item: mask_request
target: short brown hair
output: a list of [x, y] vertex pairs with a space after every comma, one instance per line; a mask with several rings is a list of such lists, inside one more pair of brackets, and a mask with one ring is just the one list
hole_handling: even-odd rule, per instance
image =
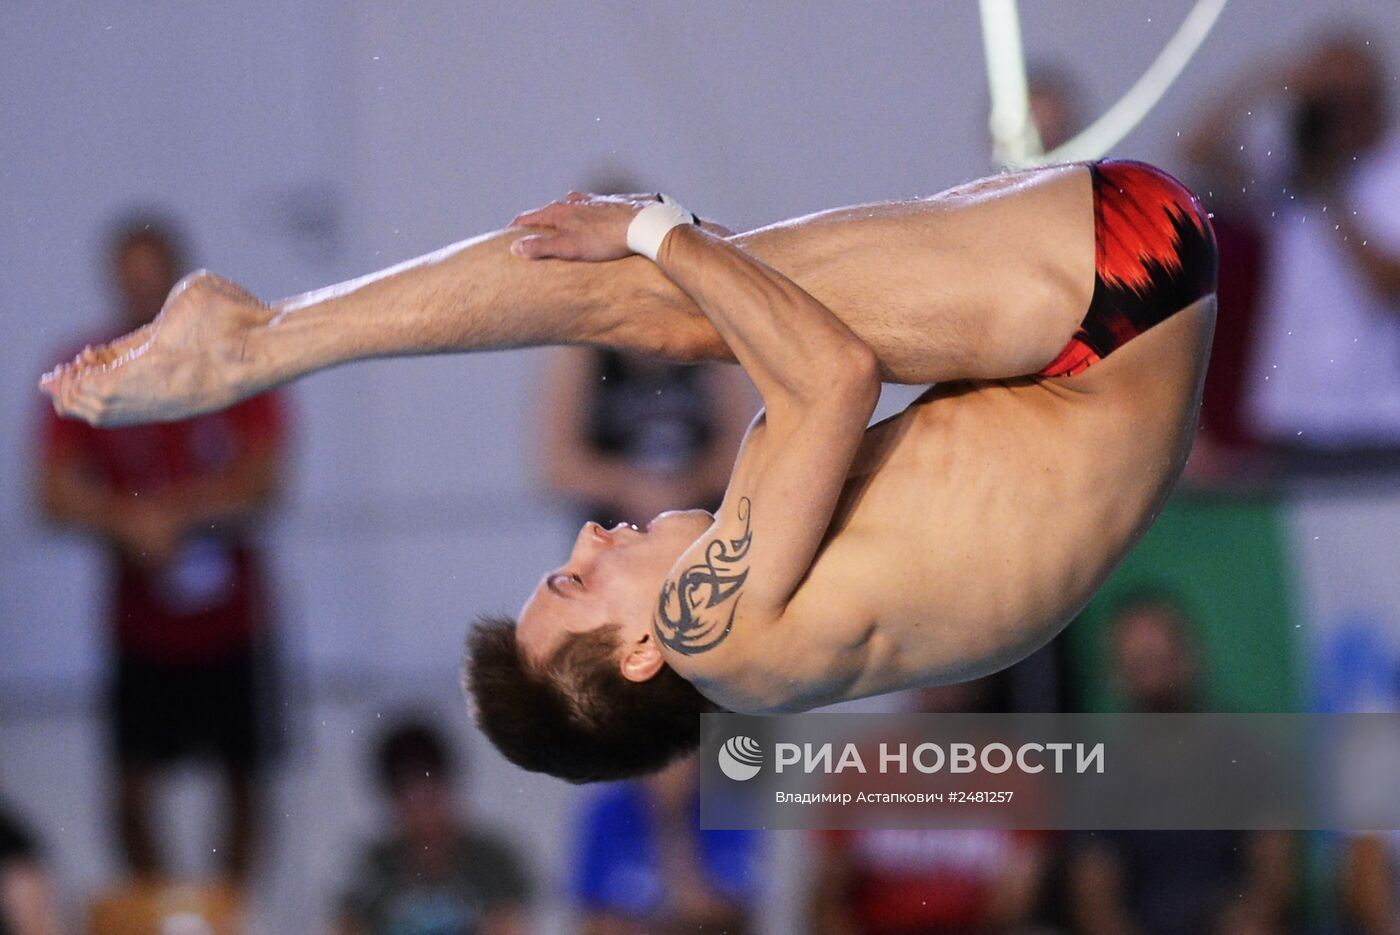
[[700, 713], [719, 709], [668, 665], [646, 682], [634, 682], [623, 677], [618, 662], [619, 638], [615, 624], [591, 634], [571, 634], [542, 666], [526, 661], [516, 641], [516, 622], [508, 617], [484, 617], [469, 631], [463, 668], [465, 686], [474, 709], [477, 724], [507, 758], [524, 769], [547, 773], [574, 783], [622, 779], [655, 771], [699, 745]]

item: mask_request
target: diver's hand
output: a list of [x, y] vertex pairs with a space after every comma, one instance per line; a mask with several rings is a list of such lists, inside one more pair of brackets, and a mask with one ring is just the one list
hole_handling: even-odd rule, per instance
[[59, 366], [42, 377], [39, 385], [60, 415], [79, 418], [95, 426], [116, 426], [134, 423], [175, 420], [223, 408], [265, 387], [258, 382], [248, 352], [249, 337], [272, 318], [272, 310], [236, 284], [203, 271], [186, 276], [172, 291], [159, 315], [149, 324], [100, 348], [87, 348], [71, 362]]
[[595, 195], [571, 192], [565, 199], [519, 215], [511, 223], [511, 227], [533, 227], [544, 229], [523, 237], [513, 243], [511, 249], [514, 254], [531, 259], [553, 258], [596, 262], [620, 259], [633, 254], [627, 243], [627, 230], [633, 218], [643, 208], [656, 202], [656, 195]]

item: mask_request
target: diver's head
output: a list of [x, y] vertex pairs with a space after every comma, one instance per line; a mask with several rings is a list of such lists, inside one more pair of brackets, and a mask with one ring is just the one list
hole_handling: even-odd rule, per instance
[[518, 622], [505, 618], [482, 619], [469, 635], [465, 679], [479, 725], [502, 752], [517, 765], [577, 782], [623, 778], [655, 770], [698, 744], [699, 714], [715, 707], [666, 664], [651, 625], [665, 576], [682, 554], [710, 525], [713, 517], [701, 510], [663, 513], [643, 531], [623, 524], [609, 530], [591, 522], [583, 527], [565, 564], [546, 575], [522, 609]]

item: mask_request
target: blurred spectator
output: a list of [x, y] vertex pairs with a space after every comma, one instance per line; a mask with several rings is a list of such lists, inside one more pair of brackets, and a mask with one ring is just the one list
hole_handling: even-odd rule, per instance
[[340, 899], [336, 933], [346, 935], [515, 935], [528, 931], [527, 912], [532, 886], [517, 854], [503, 839], [465, 819], [456, 794], [458, 772], [444, 740], [436, 729], [424, 723], [409, 722], [392, 729], [381, 741], [376, 754], [378, 779], [390, 810], [391, 830], [364, 850], [349, 884]]
[[61, 928], [54, 902], [51, 883], [35, 842], [11, 815], [0, 808], [0, 935], [58, 935]]
[[1400, 832], [1392, 832], [1361, 834], [1348, 838], [1341, 867], [1342, 875], [1341, 888], [1344, 912], [1356, 935], [1400, 935]]
[[1174, 713], [1201, 710], [1201, 689], [1200, 654], [1194, 640], [1194, 631], [1177, 599], [1170, 592], [1142, 589], [1128, 594], [1113, 610], [1108, 624], [1113, 684], [1126, 710], [1151, 713]]
[[615, 785], [598, 795], [585, 812], [576, 887], [584, 935], [649, 935], [667, 933], [691, 935], [742, 935], [756, 930], [758, 834], [746, 831], [699, 831], [698, 769], [692, 756], [642, 780]]
[[[553, 352], [541, 402], [542, 455], [549, 487], [575, 504], [584, 517], [611, 526], [621, 521], [641, 525], [665, 510], [719, 507], [743, 435], [758, 407], [754, 391], [740, 368], [717, 364], [681, 365], [621, 352], [590, 348], [567, 348]], [[596, 177], [587, 188], [601, 194], [647, 190], [635, 181], [615, 172]], [[727, 233], [716, 225], [706, 224], [708, 230]]]
[[1066, 143], [1084, 127], [1083, 99], [1084, 95], [1080, 82], [1070, 71], [1062, 67], [1045, 63], [1032, 63], [1027, 70], [1027, 85], [1030, 119], [1037, 131], [1043, 152], [1049, 153]]
[[1225, 113], [1213, 113], [1186, 135], [1184, 175], [1207, 207], [1216, 238], [1219, 258], [1217, 288], [1218, 311], [1209, 367], [1206, 373], [1198, 436], [1185, 474], [1188, 480], [1208, 484], [1228, 480], [1248, 468], [1260, 442], [1244, 408], [1248, 371], [1257, 336], [1259, 299], [1266, 260], [1266, 204], [1273, 204], [1259, 193], [1258, 184], [1236, 165], [1238, 152], [1225, 152], [1235, 135], [1222, 131], [1219, 120], [1234, 120], [1236, 104], [1231, 104]]
[[244, 935], [246, 926], [240, 893], [226, 883], [184, 883], [146, 879], [117, 889], [96, 900], [90, 910], [86, 932], [90, 935], [230, 935]]
[[741, 370], [717, 364], [679, 365], [628, 354], [584, 348], [556, 350], [545, 386], [542, 426], [544, 463], [550, 488], [576, 503], [586, 516], [609, 527], [619, 522], [642, 524], [666, 510], [689, 508], [715, 509], [720, 504], [740, 441], [756, 409]]
[[[1295, 884], [1290, 836], [1282, 833], [1215, 831], [1190, 832], [1124, 831], [1082, 835], [1075, 843], [1070, 865], [1070, 909], [1077, 927], [1085, 935], [1203, 935], [1272, 935], [1293, 930], [1290, 901]], [[1151, 713], [1187, 712], [1199, 709], [1199, 656], [1192, 641], [1191, 627], [1180, 606], [1168, 594], [1141, 592], [1126, 599], [1111, 617], [1110, 634], [1114, 682], [1128, 711]]]
[[1042, 839], [1032, 833], [968, 828], [964, 830], [862, 830], [830, 833], [813, 889], [810, 932], [834, 935], [968, 935], [1031, 932], [1046, 855]]
[[[1026, 67], [1027, 115], [1039, 146], [1037, 154], [1049, 154], [1071, 140], [1085, 125], [1084, 87], [1073, 70], [1058, 64], [1046, 62], [1029, 62]], [[990, 124], [983, 118], [982, 126], [993, 166], [999, 170], [1007, 169], [992, 137]], [[988, 115], [991, 105], [991, 97], [984, 97], [980, 115]]]
[[[965, 830], [861, 830], [826, 832], [820, 839], [823, 845], [809, 895], [810, 931], [827, 935], [973, 935], [992, 932], [1001, 935], [1033, 931], [1046, 873], [1049, 838], [1045, 834], [1001, 830], [973, 829]], [[914, 709], [926, 713], [962, 713], [986, 711], [1002, 680], [994, 677], [920, 690]]]
[[[1283, 70], [1271, 65], [1254, 73], [1207, 112], [1189, 141], [1189, 154], [1208, 171], [1219, 197], [1217, 222], [1248, 217], [1267, 237], [1266, 263], [1259, 299], [1257, 332], [1247, 353], [1215, 357], [1213, 371], [1244, 375], [1233, 389], [1245, 431], [1294, 456], [1297, 464], [1331, 453], [1365, 451], [1400, 452], [1400, 142], [1391, 132], [1385, 75], [1369, 38], [1335, 37], [1324, 41]], [[1246, 249], [1234, 255], [1222, 239], [1222, 290]], [[1226, 306], [1222, 291], [1222, 323], [1241, 310]]]
[[[265, 761], [269, 709], [264, 693], [271, 684], [269, 621], [258, 552], [253, 546], [248, 522], [275, 498], [282, 472], [284, 419], [278, 397], [264, 394], [225, 411], [181, 422], [102, 430], [49, 414], [44, 424], [40, 492], [43, 510], [51, 520], [74, 525], [106, 546], [110, 569], [106, 614], [115, 657], [109, 709], [119, 775], [118, 810], [121, 847], [129, 868], [146, 879], [166, 873], [151, 824], [154, 784], [162, 771], [183, 759], [210, 753], [217, 762], [228, 806], [228, 843], [216, 848], [230, 881], [238, 885], [247, 877], [258, 831], [258, 778]], [[117, 227], [110, 241], [110, 272], [121, 304], [106, 339], [145, 323], [157, 313], [185, 263], [174, 229], [157, 218], [136, 218]]]

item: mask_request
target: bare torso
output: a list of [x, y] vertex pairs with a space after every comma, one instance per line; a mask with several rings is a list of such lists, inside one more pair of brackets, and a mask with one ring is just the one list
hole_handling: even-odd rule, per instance
[[[1214, 297], [1206, 297], [1139, 336], [1076, 377], [943, 383], [898, 415], [868, 429], [823, 545], [785, 615], [771, 626], [734, 633], [726, 644], [702, 659], [680, 661], [681, 670], [715, 701], [739, 711], [795, 710], [917, 686], [969, 678], [1005, 667], [1047, 641], [1078, 613], [1151, 522], [1179, 474], [1189, 450], [1214, 323]], [[1044, 313], [1077, 325], [1091, 293], [1084, 288], [1080, 307], [1045, 307]], [[744, 456], [762, 456], [762, 432], [752, 437]], [[1092, 254], [1083, 260], [1092, 283]]]

